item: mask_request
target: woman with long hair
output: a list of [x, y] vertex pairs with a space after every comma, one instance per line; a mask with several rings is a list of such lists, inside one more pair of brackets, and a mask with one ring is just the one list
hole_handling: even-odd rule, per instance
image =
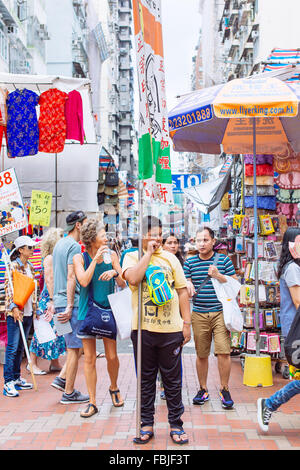
[[[41, 242], [41, 247], [42, 265], [44, 277], [44, 286], [39, 299], [39, 306], [37, 312], [37, 318], [41, 315], [45, 315], [45, 319], [50, 322], [51, 325], [55, 332], [52, 312], [49, 309], [49, 304], [52, 300], [54, 287], [53, 282], [53, 251], [56, 244], [63, 236], [63, 230], [60, 228], [50, 228], [44, 235]], [[43, 375], [47, 373], [38, 367], [37, 361], [38, 357], [49, 360], [50, 361], [49, 372], [62, 371], [58, 361], [59, 356], [64, 355], [66, 351], [65, 341], [63, 336], [58, 336], [53, 340], [47, 343], [40, 344], [35, 333], [34, 334], [30, 347], [31, 359], [33, 366], [33, 372], [37, 375]], [[29, 366], [26, 369], [30, 371]]]
[[[84, 321], [88, 310], [89, 287], [92, 282], [94, 299], [93, 300], [103, 308], [110, 308], [108, 296], [114, 292], [115, 280], [119, 287], [125, 287], [126, 283], [121, 276], [122, 272], [118, 258], [115, 252], [110, 251], [111, 259], [109, 263], [105, 259], [105, 255], [108, 251], [108, 241], [104, 227], [102, 223], [95, 219], [89, 219], [83, 225], [81, 229], [81, 238], [86, 250], [90, 264], [86, 266], [85, 260], [82, 254], [75, 255], [73, 259], [75, 274], [81, 287], [80, 289], [79, 310], [78, 319]], [[84, 371], [90, 399], [88, 406], [79, 416], [87, 418], [98, 412], [96, 405], [96, 385], [97, 381], [96, 362], [96, 336], [82, 335], [79, 329], [78, 336], [82, 339], [84, 354]], [[107, 368], [111, 383], [109, 389], [113, 405], [119, 407], [124, 405], [117, 383], [119, 368], [119, 360], [117, 354], [116, 340], [103, 337], [103, 341], [105, 350], [105, 355], [107, 362]]]
[[172, 231], [171, 233], [163, 235], [163, 240], [162, 245], [163, 249], [172, 253], [177, 257], [183, 267], [184, 261], [183, 256], [182, 256], [179, 244], [179, 240]]
[[[297, 310], [300, 305], [300, 259], [297, 254], [300, 250], [300, 228], [290, 227], [285, 233], [283, 238], [282, 249], [278, 267], [278, 277], [280, 280], [280, 308], [281, 328], [282, 336], [286, 338], [290, 329]], [[258, 422], [262, 431], [267, 432], [272, 413], [277, 410], [280, 406], [288, 401], [294, 396], [300, 393], [300, 380], [293, 380], [284, 387], [276, 392], [268, 398], [259, 398], [257, 402], [257, 414]], [[297, 250], [292, 250], [290, 242], [297, 244]]]

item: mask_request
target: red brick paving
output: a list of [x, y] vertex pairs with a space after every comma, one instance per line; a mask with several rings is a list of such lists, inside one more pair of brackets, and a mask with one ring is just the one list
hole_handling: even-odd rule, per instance
[[[267, 397], [287, 383], [280, 375], [273, 373], [274, 386], [264, 388], [251, 388], [243, 385], [243, 372], [238, 358], [233, 358], [230, 388], [235, 404], [234, 410], [223, 410], [218, 397], [219, 384], [216, 359], [211, 355], [208, 386], [211, 400], [202, 406], [192, 406], [192, 399], [196, 392], [198, 386], [195, 365], [195, 356], [191, 354], [183, 354], [183, 395], [185, 410], [183, 417], [185, 430], [189, 436], [189, 444], [183, 447], [175, 446], [170, 439], [169, 432], [166, 403], [159, 398], [159, 388], [157, 395], [155, 425], [155, 437], [149, 444], [142, 446], [133, 445], [132, 439], [135, 435], [136, 417], [135, 419], [136, 381], [132, 354], [120, 354], [120, 365], [119, 385], [125, 401], [125, 407], [117, 409], [112, 406], [108, 390], [109, 384], [105, 359], [97, 359], [98, 384], [97, 389], [97, 404], [100, 412], [88, 420], [80, 417], [80, 411], [85, 405], [63, 405], [59, 403], [62, 393], [49, 386], [56, 374], [36, 376], [38, 391], [21, 391], [19, 398], [10, 398], [0, 395], [0, 450], [33, 450], [37, 449], [50, 450], [93, 450], [159, 450], [176, 449], [195, 450], [200, 449], [215, 450], [250, 449], [257, 450], [300, 449], [300, 399], [296, 396], [274, 414], [267, 434], [261, 432], [256, 419], [256, 401], [259, 396]], [[76, 384], [77, 389], [86, 392], [82, 358], [80, 363]], [[30, 379], [23, 363], [23, 376]], [[40, 368], [47, 367], [47, 362], [41, 361]], [[2, 365], [0, 371], [2, 376]]]

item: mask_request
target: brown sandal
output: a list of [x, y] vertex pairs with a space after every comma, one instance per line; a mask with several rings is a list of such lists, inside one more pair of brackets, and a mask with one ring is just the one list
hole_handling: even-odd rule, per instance
[[120, 393], [120, 391], [119, 389], [112, 391], [109, 387], [109, 392], [111, 396], [112, 402], [114, 407], [120, 407], [124, 406], [124, 401], [120, 402], [118, 397], [118, 393]]
[[96, 406], [90, 403], [85, 410], [80, 413], [80, 416], [84, 418], [88, 418], [98, 413], [98, 410]]

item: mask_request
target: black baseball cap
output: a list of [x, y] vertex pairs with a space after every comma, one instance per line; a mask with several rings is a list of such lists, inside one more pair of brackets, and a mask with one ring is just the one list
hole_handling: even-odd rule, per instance
[[87, 217], [83, 211], [77, 211], [73, 212], [66, 217], [66, 225], [67, 223], [66, 230], [69, 232], [73, 230], [77, 222], [81, 222], [85, 219], [87, 218]]

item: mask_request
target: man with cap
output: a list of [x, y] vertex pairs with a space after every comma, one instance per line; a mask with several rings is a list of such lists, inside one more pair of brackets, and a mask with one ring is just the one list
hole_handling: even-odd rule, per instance
[[53, 253], [54, 296], [50, 301], [54, 303], [55, 313], [57, 320], [62, 324], [70, 323], [73, 332], [64, 335], [67, 349], [66, 379], [57, 376], [51, 385], [56, 388], [64, 392], [61, 399], [60, 403], [64, 404], [81, 403], [89, 402], [89, 396], [82, 394], [74, 388], [80, 354], [80, 350], [82, 347], [82, 341], [77, 336], [78, 322], [77, 318], [78, 312], [79, 298], [80, 288], [75, 276], [73, 264], [73, 258], [75, 254], [81, 253], [81, 248], [79, 243], [80, 237], [80, 229], [87, 217], [82, 211], [76, 211], [68, 215], [66, 219], [66, 230], [69, 234], [60, 240], [55, 246]]

